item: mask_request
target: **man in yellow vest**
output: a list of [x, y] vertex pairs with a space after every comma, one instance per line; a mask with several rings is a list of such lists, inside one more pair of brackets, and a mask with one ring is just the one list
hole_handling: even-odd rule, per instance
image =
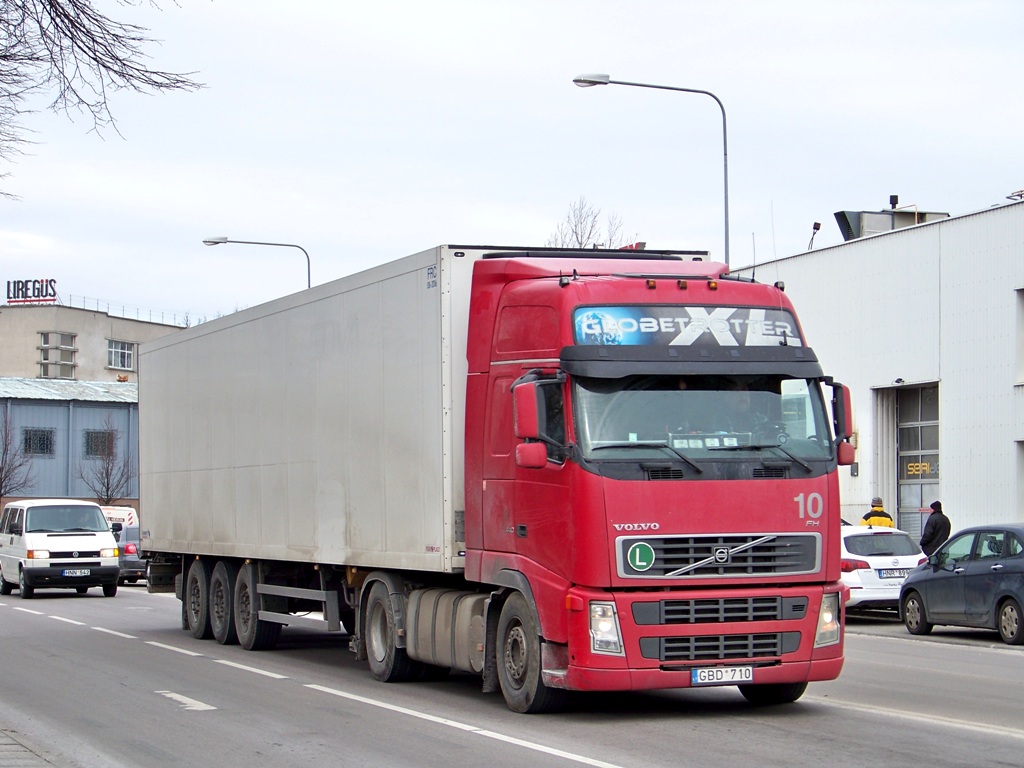
[[895, 528], [895, 524], [892, 517], [888, 513], [884, 511], [882, 498], [875, 496], [871, 502], [871, 509], [862, 518], [860, 525]]

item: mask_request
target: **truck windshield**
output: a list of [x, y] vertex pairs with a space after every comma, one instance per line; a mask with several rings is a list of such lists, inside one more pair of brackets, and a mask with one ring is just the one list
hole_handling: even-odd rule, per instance
[[825, 460], [833, 454], [821, 392], [816, 381], [769, 376], [687, 376], [633, 376], [620, 379], [576, 378], [574, 382], [575, 413], [578, 445], [586, 460], [618, 459], [681, 454], [681, 459], [705, 462], [745, 453], [769, 451], [798, 460]]

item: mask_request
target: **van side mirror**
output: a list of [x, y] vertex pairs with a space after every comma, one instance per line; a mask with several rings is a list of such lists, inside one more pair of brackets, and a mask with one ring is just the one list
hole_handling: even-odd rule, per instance
[[111, 523], [111, 528], [112, 532], [116, 533], [120, 533], [123, 529], [123, 525], [120, 521]]
[[23, 526], [20, 522], [11, 526], [10, 533], [13, 535], [23, 535]]

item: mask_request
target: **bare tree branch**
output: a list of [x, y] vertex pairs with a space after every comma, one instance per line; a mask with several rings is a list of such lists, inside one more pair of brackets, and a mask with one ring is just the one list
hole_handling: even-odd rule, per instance
[[103, 426], [103, 431], [109, 434], [104, 449], [97, 457], [89, 459], [84, 463], [80, 461], [75, 471], [76, 476], [86, 485], [101, 505], [111, 505], [124, 498], [129, 491], [136, 472], [129, 451], [119, 458], [117, 448], [122, 434], [116, 428], [112, 416], [108, 415]]
[[[95, 9], [93, 0], [0, 0], [0, 158], [8, 159], [24, 140], [18, 118], [31, 111], [24, 107], [25, 99], [37, 93], [53, 93], [50, 109], [67, 113], [73, 111], [86, 112], [91, 116], [94, 130], [117, 125], [107, 101], [111, 93], [125, 89], [140, 92], [193, 90], [203, 86], [190, 78], [193, 73], [178, 73], [148, 68], [146, 48], [156, 43], [143, 27], [114, 20]], [[119, 0], [121, 5], [138, 6], [145, 2], [159, 8], [153, 0]]]
[[22, 446], [17, 438], [16, 430], [11, 423], [9, 416], [5, 416], [0, 432], [0, 498], [15, 495], [31, 487], [35, 483], [32, 474], [31, 458], [24, 453]]
[[621, 234], [622, 226], [621, 218], [614, 214], [608, 214], [604, 231], [600, 225], [601, 211], [589, 203], [582, 195], [578, 200], [570, 204], [569, 211], [544, 244], [550, 247], [585, 248], [618, 248], [626, 243]]

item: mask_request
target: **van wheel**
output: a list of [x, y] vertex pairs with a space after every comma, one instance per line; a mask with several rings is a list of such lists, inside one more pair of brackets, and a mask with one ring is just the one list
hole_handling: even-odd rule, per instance
[[203, 559], [196, 559], [191, 564], [188, 571], [183, 598], [190, 632], [196, 639], [205, 639], [212, 636], [212, 632], [209, 615], [209, 567]]
[[0, 595], [10, 595], [14, 588], [14, 584], [3, 579], [2, 575], [0, 575]]
[[86, 594], [88, 591], [88, 587], [77, 587], [76, 589], [76, 593], [79, 594]]
[[233, 601], [237, 569], [233, 564], [227, 561], [219, 561], [214, 568], [210, 582], [209, 607], [211, 628], [214, 637], [221, 645], [238, 644], [238, 639], [235, 626]]
[[260, 599], [257, 591], [258, 579], [257, 567], [255, 563], [245, 563], [238, 571], [235, 581], [233, 597], [234, 622], [238, 641], [247, 650], [269, 650], [275, 646], [279, 638], [282, 625], [277, 623], [259, 619], [258, 615], [260, 604]]
[[34, 593], [34, 587], [27, 585], [24, 570], [19, 571], [19, 585], [20, 597], [23, 599], [29, 599], [33, 597]]
[[420, 673], [420, 665], [408, 657], [406, 649], [397, 646], [398, 630], [395, 611], [387, 585], [380, 581], [375, 581], [369, 592], [366, 608], [366, 619], [364, 631], [368, 664], [374, 677], [381, 682], [405, 682], [415, 679]]
[[115, 597], [117, 593], [118, 587], [117, 582], [113, 583], [107, 584], [102, 585], [103, 596], [108, 598]]

